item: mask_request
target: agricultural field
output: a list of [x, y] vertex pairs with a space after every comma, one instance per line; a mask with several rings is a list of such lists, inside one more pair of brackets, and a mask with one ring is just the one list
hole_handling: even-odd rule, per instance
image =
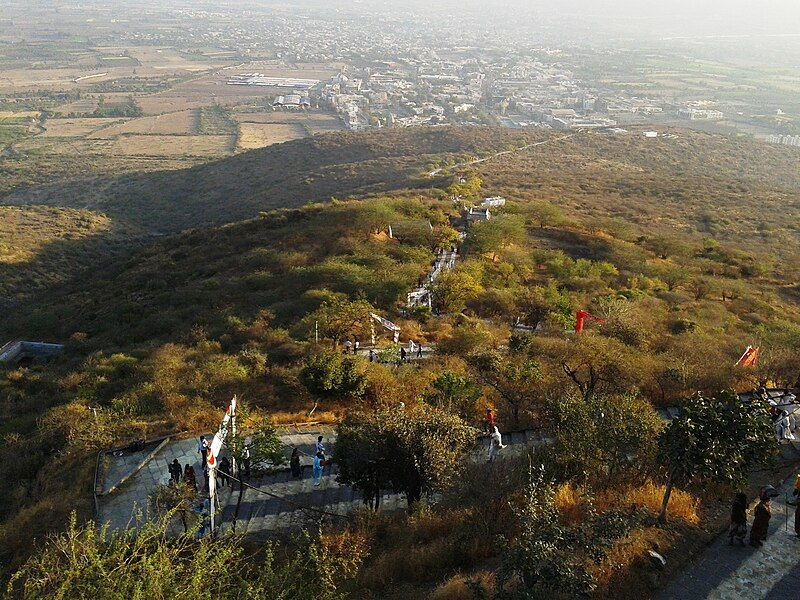
[[110, 139], [118, 136], [133, 135], [190, 135], [197, 132], [198, 116], [197, 111], [182, 111], [149, 117], [145, 117], [128, 120], [92, 133], [89, 137], [97, 139]]
[[215, 158], [229, 153], [231, 148], [235, 142], [235, 137], [226, 135], [201, 135], [197, 136], [185, 135], [172, 136], [168, 135], [127, 135], [115, 138], [109, 150], [114, 154], [121, 156], [148, 156], [169, 158], [192, 157]]
[[227, 85], [227, 81], [232, 75], [256, 72], [273, 77], [288, 77], [323, 80], [327, 80], [337, 72], [337, 65], [300, 64], [289, 67], [280, 63], [260, 61], [239, 65], [234, 68], [226, 68], [177, 83], [165, 91], [140, 97], [137, 100], [145, 115], [159, 114], [166, 111], [176, 111], [218, 105], [230, 107], [255, 103], [262, 105], [269, 102], [278, 94], [287, 93], [285, 89], [274, 87], [238, 86]]
[[80, 138], [91, 135], [100, 130], [119, 124], [124, 124], [125, 120], [113, 118], [55, 118], [46, 120], [41, 138]]
[[240, 126], [240, 133], [237, 148], [240, 150], [250, 150], [305, 137], [306, 132], [300, 124], [274, 124], [252, 123], [242, 123]]
[[33, 112], [13, 113], [12, 112], [0, 112], [0, 148], [5, 147], [38, 131], [38, 113]]
[[343, 129], [342, 123], [335, 115], [324, 113], [270, 111], [268, 112], [234, 112], [232, 118], [238, 123], [239, 131], [238, 150], [247, 150], [265, 147], [270, 145], [321, 133], [333, 132]]

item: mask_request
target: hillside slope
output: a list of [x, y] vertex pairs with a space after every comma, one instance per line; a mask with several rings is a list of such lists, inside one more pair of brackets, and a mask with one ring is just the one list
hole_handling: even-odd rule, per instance
[[431, 181], [421, 176], [429, 164], [456, 160], [459, 156], [496, 151], [534, 139], [542, 134], [487, 128], [437, 128], [362, 133], [337, 133], [288, 142], [183, 170], [104, 177], [77, 178], [42, 187], [20, 188], [0, 199], [0, 203], [20, 205], [34, 204], [88, 209], [131, 224], [153, 233], [173, 233], [189, 228], [218, 225], [256, 216], [259, 211], [298, 206], [309, 202], [326, 201], [332, 197], [359, 196], [409, 187], [428, 187]]
[[[24, 262], [0, 261], [3, 285], [1, 303], [31, 296], [50, 283], [57, 283], [94, 264], [126, 239], [143, 239], [193, 228], [215, 226], [254, 217], [260, 212], [349, 197], [361, 198], [410, 190], [443, 190], [453, 183], [453, 169], [446, 168], [433, 178], [426, 175], [435, 166], [454, 165], [539, 141], [549, 142], [463, 168], [481, 176], [484, 195], [499, 194], [523, 202], [551, 204], [573, 217], [626, 236], [679, 237], [698, 235], [713, 238], [774, 263], [776, 257], [797, 267], [800, 231], [800, 152], [794, 148], [771, 146], [750, 139], [719, 136], [683, 130], [652, 140], [635, 132], [617, 136], [604, 133], [577, 133], [568, 139], [541, 131], [480, 127], [458, 128], [443, 127], [324, 135], [291, 142], [176, 171], [54, 177], [49, 184], [17, 185], [0, 199], [0, 204], [33, 208], [26, 221], [37, 222], [40, 206], [77, 209], [74, 229], [79, 230], [81, 218], [104, 220], [108, 226], [90, 236], [68, 237], [47, 244], [35, 239], [36, 251]], [[15, 243], [30, 246], [22, 230]]]

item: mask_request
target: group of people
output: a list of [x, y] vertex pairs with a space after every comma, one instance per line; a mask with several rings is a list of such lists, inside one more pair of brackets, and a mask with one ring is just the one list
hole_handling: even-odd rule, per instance
[[[314, 454], [312, 462], [312, 473], [315, 487], [321, 486], [321, 479], [323, 475], [324, 467], [330, 464], [326, 457], [326, 452], [322, 434], [316, 440]], [[290, 469], [293, 478], [297, 479], [301, 477], [302, 473], [302, 467], [300, 461], [300, 451], [296, 446], [292, 451], [290, 459]]]
[[[409, 356], [414, 356], [418, 359], [423, 358], [423, 348], [421, 344], [416, 344], [412, 341], [409, 341], [408, 349], [404, 346], [400, 346], [399, 362], [402, 363], [408, 360]], [[368, 354], [369, 362], [376, 362], [378, 359], [378, 355], [374, 349], [370, 349]]]
[[[194, 467], [190, 464], [187, 464], [182, 468], [177, 458], [168, 465], [168, 471], [170, 476], [169, 483], [172, 485], [177, 485], [182, 481], [188, 486], [198, 492], [197, 477]], [[209, 490], [209, 478], [208, 453], [210, 450], [210, 445], [204, 436], [200, 436], [198, 443], [197, 450], [201, 457], [201, 462], [205, 483], [205, 489]], [[231, 478], [231, 463], [227, 456], [220, 458], [217, 470], [218, 484], [222, 487], [226, 486]]]
[[197, 484], [195, 471], [192, 465], [187, 464], [182, 468], [177, 458], [172, 463], [168, 464], [168, 470], [170, 477], [170, 484], [175, 485], [179, 484], [182, 481], [188, 486], [197, 491]]
[[797, 396], [791, 391], [787, 391], [778, 397], [774, 396], [771, 397], [767, 390], [766, 386], [762, 384], [757, 390], [756, 395], [763, 400], [771, 404], [771, 415], [775, 428], [775, 435], [778, 442], [796, 440], [795, 431], [799, 424], [795, 412], [797, 409]]
[[[766, 486], [759, 491], [759, 501], [754, 509], [754, 518], [750, 530], [749, 545], [756, 548], [761, 548], [767, 538], [770, 519], [772, 515], [771, 506], [771, 499], [779, 494], [773, 486]], [[734, 499], [731, 511], [731, 524], [728, 535], [731, 546], [737, 541], [744, 547], [748, 530], [747, 523], [747, 510], [748, 506], [747, 497], [744, 493], [737, 493]], [[793, 501], [788, 503], [795, 506], [794, 525], [795, 535], [800, 536], [800, 474], [798, 474], [795, 481], [793, 492]]]
[[357, 355], [359, 351], [360, 347], [360, 343], [357, 339], [354, 343], [349, 340], [345, 340], [343, 347], [343, 354], [350, 354]]

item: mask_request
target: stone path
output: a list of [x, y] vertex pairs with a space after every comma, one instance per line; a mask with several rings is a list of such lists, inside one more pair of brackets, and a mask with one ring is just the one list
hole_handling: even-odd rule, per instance
[[434, 177], [438, 175], [446, 169], [452, 170], [456, 170], [486, 162], [504, 156], [521, 152], [531, 148], [546, 145], [555, 142], [564, 140], [572, 137], [576, 134], [572, 133], [565, 135], [548, 139], [541, 141], [532, 143], [516, 148], [509, 150], [500, 151], [483, 158], [475, 158], [471, 160], [462, 162], [448, 167], [440, 167], [428, 173], [428, 177]]
[[[786, 505], [786, 497], [790, 498], [795, 478], [791, 475], [779, 489], [780, 496], [772, 500], [772, 516], [767, 540], [761, 549], [738, 545], [730, 546], [727, 534], [722, 535], [682, 574], [657, 596], [657, 600], [765, 600], [795, 600], [800, 598], [800, 539], [794, 533], [794, 507]], [[752, 510], [747, 517], [752, 525]]]
[[[298, 527], [324, 516], [322, 512], [343, 516], [363, 505], [360, 494], [336, 481], [337, 469], [325, 470], [320, 487], [314, 487], [310, 467], [315, 443], [318, 435], [323, 435], [327, 453], [331, 453], [335, 439], [335, 432], [330, 426], [285, 432], [281, 437], [288, 454], [291, 447], [298, 447], [301, 453], [302, 476], [295, 480], [288, 471], [268, 476], [252, 477], [247, 483], [269, 494], [246, 488], [236, 521], [236, 532], [256, 537], [268, 535], [276, 531]], [[133, 519], [136, 510], [146, 511], [148, 496], [157, 485], [169, 481], [167, 465], [176, 457], [182, 465], [191, 464], [197, 473], [201, 493], [198, 497], [198, 504], [202, 503], [202, 494], [205, 490], [196, 439], [173, 441], [164, 446], [147, 465], [108, 495], [99, 497], [97, 523], [107, 523], [112, 530], [126, 529], [136, 524]], [[238, 492], [227, 486], [220, 490], [220, 527], [223, 531], [233, 528]], [[504, 442], [508, 447], [500, 454], [507, 454], [547, 442], [538, 431], [511, 433], [504, 437]], [[407, 503], [402, 495], [387, 492], [382, 497], [382, 510], [402, 510]], [[485, 438], [475, 460], [485, 457], [488, 442]]]

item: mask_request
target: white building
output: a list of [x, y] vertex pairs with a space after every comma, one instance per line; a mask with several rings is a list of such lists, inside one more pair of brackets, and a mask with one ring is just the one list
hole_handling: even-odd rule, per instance
[[496, 196], [498, 197], [489, 197], [484, 199], [481, 204], [482, 207], [488, 207], [495, 208], [504, 206], [506, 203], [506, 199], [502, 197]]

